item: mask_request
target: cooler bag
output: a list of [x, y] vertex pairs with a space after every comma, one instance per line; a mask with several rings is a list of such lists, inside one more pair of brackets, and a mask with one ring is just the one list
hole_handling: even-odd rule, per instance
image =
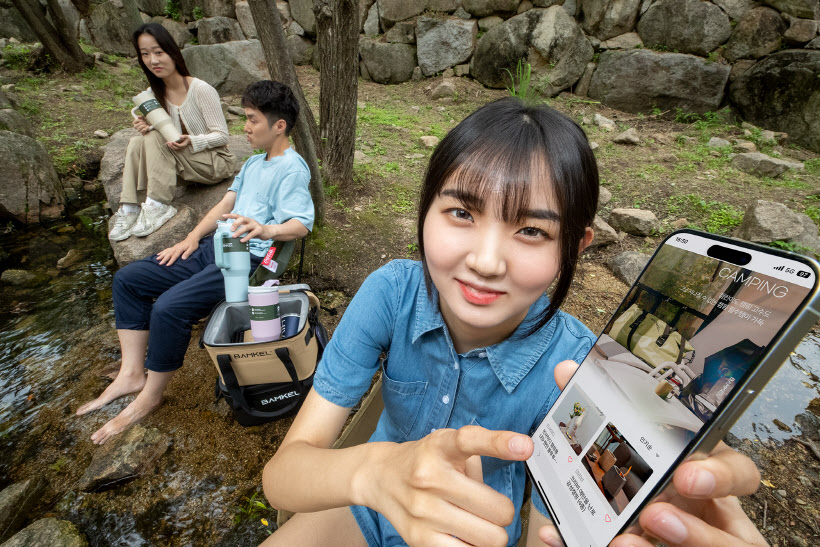
[[328, 339], [327, 332], [318, 319], [319, 301], [306, 284], [281, 286], [279, 308], [284, 332], [280, 340], [254, 343], [250, 329], [249, 302], [222, 302], [213, 309], [202, 335], [199, 345], [207, 350], [217, 369], [215, 394], [225, 399], [238, 423], [244, 426], [257, 425], [295, 414], [311, 388], [314, 373]]

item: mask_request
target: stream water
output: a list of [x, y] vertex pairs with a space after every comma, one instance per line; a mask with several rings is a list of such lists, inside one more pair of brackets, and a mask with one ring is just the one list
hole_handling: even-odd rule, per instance
[[[45, 408], [64, 406], [72, 395], [72, 384], [79, 376], [78, 363], [66, 362], [65, 356], [76, 339], [93, 327], [105, 323], [113, 325], [110, 286], [116, 268], [109, 246], [98, 228], [105, 220], [101, 214], [90, 227], [78, 223], [24, 231], [16, 230], [0, 236], [0, 246], [8, 255], [3, 267], [37, 270], [48, 275], [50, 281], [32, 288], [18, 288], [3, 284], [0, 288], [0, 444], [0, 489], [13, 481], [15, 471], [8, 463], [17, 445], [38, 434], [30, 429]], [[237, 497], [234, 486], [206, 478], [195, 477], [193, 472], [172, 461], [160, 483], [152, 486], [158, 500], [149, 511], [134, 515], [127, 512], [85, 511], [84, 494], [72, 494], [55, 505], [56, 512], [79, 523], [92, 545], [153, 545], [158, 536], [169, 539], [161, 544], [196, 545], [207, 543], [198, 530], [234, 511]], [[801, 344], [731, 431], [740, 438], [781, 441], [801, 431], [793, 418], [804, 411], [810, 401], [820, 395], [820, 337], [809, 335]], [[250, 524], [228, 525], [225, 530], [209, 531], [209, 538], [219, 536], [223, 545], [257, 544], [259, 523], [256, 517], [256, 532], [249, 529]], [[71, 248], [79, 249], [85, 257], [79, 264], [65, 270], [57, 270], [54, 265]], [[772, 424], [775, 417], [793, 428], [793, 433], [783, 432]]]

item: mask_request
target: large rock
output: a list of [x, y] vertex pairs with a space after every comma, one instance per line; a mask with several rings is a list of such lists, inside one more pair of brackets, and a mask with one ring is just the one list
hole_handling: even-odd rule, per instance
[[13, 484], [0, 491], [0, 542], [4, 542], [21, 528], [29, 513], [40, 500], [47, 484], [43, 477], [37, 477]]
[[782, 12], [797, 18], [812, 19], [820, 19], [820, 0], [764, 0], [765, 3]]
[[598, 67], [593, 74], [588, 97], [602, 102], [609, 107], [629, 112], [650, 112], [654, 107], [674, 112], [678, 109], [688, 112], [701, 113], [717, 110], [721, 105], [730, 70], [729, 66], [710, 62], [702, 58], [686, 54], [662, 53], [646, 50], [628, 51], [607, 51], [601, 54]]
[[215, 87], [220, 95], [240, 95], [250, 83], [263, 79], [270, 79], [262, 47], [258, 40], [248, 40], [211, 45], [200, 45], [186, 47], [183, 51], [183, 56], [191, 73]]
[[198, 40], [200, 44], [205, 45], [219, 44], [227, 42], [238, 41], [243, 41], [245, 37], [237, 20], [219, 16], [201, 19], [197, 22]]
[[485, 17], [493, 14], [499, 12], [515, 13], [519, 6], [521, 0], [463, 0], [462, 5], [465, 11], [478, 18]]
[[724, 51], [724, 55], [731, 63], [741, 59], [756, 59], [778, 50], [781, 46], [782, 36], [786, 29], [786, 25], [778, 12], [768, 8], [760, 7], [748, 11], [740, 20], [732, 32]]
[[[384, 37], [385, 41], [392, 43], [416, 44], [416, 26], [413, 22], [403, 21], [401, 22], [397, 22], [390, 30], [386, 32]], [[472, 48], [474, 45], [474, 38], [471, 46], [470, 55], [472, 52]], [[446, 46], [450, 47], [453, 45], [448, 42]]]
[[145, 13], [150, 16], [163, 16], [165, 12], [165, 0], [136, 0], [139, 11]]
[[377, 0], [378, 10], [381, 26], [384, 30], [388, 30], [397, 22], [409, 19], [420, 14], [426, 9], [428, 0]]
[[799, 215], [781, 203], [762, 200], [757, 200], [746, 209], [743, 221], [734, 234], [737, 238], [759, 243], [771, 243], [775, 241], [785, 241], [800, 235], [806, 230]]
[[88, 543], [85, 537], [74, 524], [68, 521], [49, 517], [37, 521], [16, 534], [1, 546], [6, 547], [87, 547]]
[[194, 40], [194, 35], [188, 30], [187, 25], [166, 17], [152, 17], [149, 22], [162, 25], [172, 36], [179, 47], [181, 48], [186, 44]]
[[0, 280], [3, 283], [15, 286], [24, 287], [33, 287], [47, 282], [49, 278], [47, 274], [40, 272], [28, 270], [14, 269], [5, 269], [0, 276]]
[[0, 5], [0, 38], [14, 38], [26, 43], [30, 43], [37, 40], [37, 36], [31, 29], [28, 24], [19, 12], [14, 6], [10, 5]]
[[618, 254], [611, 259], [609, 263], [610, 268], [616, 277], [630, 287], [638, 278], [651, 257], [645, 254], [633, 251], [627, 251]]
[[143, 23], [134, 0], [107, 0], [96, 5], [92, 3], [92, 10], [89, 17], [85, 19], [87, 29], [95, 46], [104, 52], [127, 56], [134, 56], [135, 52], [131, 41], [133, 31]]
[[416, 65], [416, 47], [408, 44], [381, 43], [365, 37], [360, 37], [359, 47], [362, 60], [372, 80], [378, 83], [387, 84], [397, 84], [410, 80]]
[[154, 428], [147, 428], [138, 424], [111, 440], [96, 451], [92, 460], [84, 474], [79, 480], [77, 486], [81, 491], [92, 492], [107, 489], [137, 477], [149, 470], [158, 459], [169, 449], [171, 442], [170, 437]]
[[[193, 209], [175, 201], [174, 205], [177, 210], [177, 214], [156, 231], [145, 237], [132, 236], [125, 240], [111, 243], [115, 259], [120, 267], [154, 254], [162, 250], [172, 246], [186, 238], [200, 220]], [[220, 185], [226, 190], [228, 186]], [[109, 233], [111, 228], [109, 219]]]
[[65, 194], [44, 145], [28, 136], [8, 131], [0, 131], [0, 158], [3, 158], [3, 175], [0, 179], [0, 217], [16, 220], [25, 224], [33, 224], [42, 220], [53, 219], [60, 216], [64, 210]]
[[820, 61], [820, 50], [784, 50], [776, 53], [760, 61], [739, 76], [729, 87], [729, 98], [743, 118], [766, 129], [788, 132], [790, 141], [820, 153]]
[[609, 224], [616, 230], [639, 236], [647, 236], [654, 235], [659, 230], [659, 222], [656, 216], [650, 211], [638, 209], [618, 208], [611, 211], [609, 218]]
[[559, 5], [544, 9], [533, 9], [512, 18], [488, 31], [479, 41], [471, 65], [471, 75], [486, 86], [500, 88], [510, 85], [510, 73], [515, 74], [518, 59], [528, 61], [532, 68], [531, 84], [540, 92], [546, 95], [553, 96], [576, 83], [581, 77], [594, 54], [594, 50], [573, 18]]
[[427, 9], [434, 12], [440, 12], [451, 13], [460, 7], [462, 7], [462, 0], [428, 0]]
[[804, 227], [804, 231], [799, 235], [788, 240], [791, 243], [795, 244], [799, 250], [807, 250], [814, 254], [820, 254], [820, 237], [818, 237], [818, 226], [810, 217], [804, 214], [797, 214]]
[[34, 132], [29, 121], [24, 118], [18, 111], [8, 108], [0, 110], [0, 131], [8, 131], [25, 135], [31, 137], [35, 137]]
[[732, 21], [738, 21], [748, 11], [759, 5], [758, 0], [712, 0], [713, 3], [725, 11]]
[[236, 13], [234, 4], [234, 0], [197, 0], [196, 2], [202, 9], [206, 17], [219, 17], [236, 18]]
[[245, 36], [249, 39], [254, 39], [258, 38], [258, 35], [249, 5], [246, 0], [241, 0], [235, 4], [236, 13], [236, 17]]
[[597, 215], [594, 218], [592, 228], [594, 233], [594, 237], [590, 247], [601, 247], [613, 244], [619, 241], [619, 236], [615, 229]]
[[789, 45], [798, 46], [802, 46], [814, 39], [818, 32], [819, 25], [818, 21], [803, 19], [793, 19], [789, 27], [784, 34], [784, 38]]
[[742, 171], [756, 176], [765, 177], [777, 177], [790, 169], [803, 169], [803, 164], [798, 163], [771, 157], [765, 154], [759, 152], [737, 153], [732, 159], [732, 166]]
[[310, 39], [300, 36], [294, 35], [286, 36], [286, 41], [291, 61], [296, 65], [310, 65], [314, 51], [314, 44]]
[[732, 32], [729, 17], [718, 7], [713, 4], [699, 0], [662, 0], [652, 5], [639, 21], [637, 27], [638, 33], [647, 47], [662, 46], [669, 50], [705, 56], [727, 40]]
[[478, 28], [475, 20], [449, 19], [442, 19], [431, 17], [419, 17], [417, 23], [417, 48], [418, 64], [425, 76], [430, 76], [445, 69], [468, 61], [474, 50]]
[[587, 34], [593, 35], [600, 40], [605, 40], [633, 30], [637, 20], [642, 0], [577, 0], [580, 8], [580, 18], [583, 27]]
[[378, 3], [373, 3], [369, 9], [363, 27], [363, 32], [366, 36], [373, 37], [379, 35], [381, 30], [379, 18]]
[[316, 29], [315, 16], [313, 10], [313, 0], [290, 0], [289, 4], [291, 15], [293, 18], [309, 35], [314, 36], [316, 35]]

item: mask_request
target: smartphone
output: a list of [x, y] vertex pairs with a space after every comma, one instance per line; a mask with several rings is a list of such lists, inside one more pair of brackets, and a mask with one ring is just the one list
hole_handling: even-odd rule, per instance
[[819, 318], [818, 261], [780, 250], [692, 230], [680, 230], [663, 241], [556, 402], [532, 435], [535, 451], [525, 465], [567, 547], [603, 547], [636, 521], [641, 510], [666, 486], [678, 464], [707, 454], [723, 437]]

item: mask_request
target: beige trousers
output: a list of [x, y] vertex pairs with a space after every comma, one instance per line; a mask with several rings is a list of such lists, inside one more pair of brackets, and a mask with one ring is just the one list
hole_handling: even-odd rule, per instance
[[173, 199], [178, 177], [186, 181], [214, 184], [234, 174], [236, 159], [226, 146], [194, 152], [189, 145], [181, 151], [174, 151], [169, 148], [159, 131], [153, 130], [146, 134], [133, 137], [129, 142], [126, 151], [120, 203], [139, 204], [138, 192], [147, 192], [147, 196], [162, 203], [169, 204]]

